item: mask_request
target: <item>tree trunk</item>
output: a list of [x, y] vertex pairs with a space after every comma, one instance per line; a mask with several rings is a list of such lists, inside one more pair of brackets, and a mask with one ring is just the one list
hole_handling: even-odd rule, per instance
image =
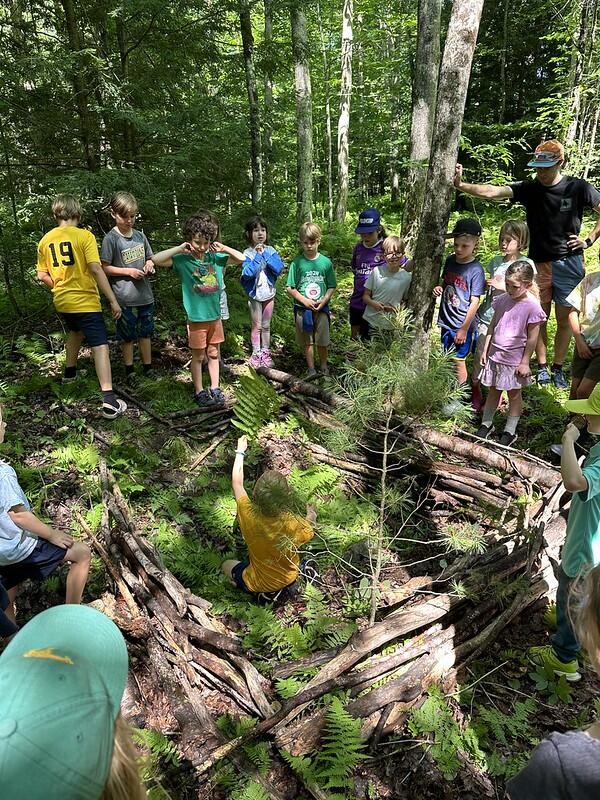
[[99, 165], [97, 126], [88, 105], [88, 100], [93, 82], [90, 78], [89, 71], [84, 60], [90, 58], [85, 52], [85, 48], [73, 0], [60, 0], [64, 13], [70, 50], [76, 57], [71, 76], [74, 93], [75, 103], [79, 120], [79, 137], [82, 144], [85, 161], [88, 169], [93, 172], [98, 171]]
[[246, 83], [249, 105], [250, 138], [251, 144], [252, 196], [253, 208], [258, 209], [262, 200], [263, 180], [260, 109], [259, 104], [253, 53], [254, 45], [249, 0], [240, 0], [240, 21], [243, 49]]
[[418, 333], [416, 340], [425, 363], [429, 350], [429, 331], [433, 317], [434, 305], [432, 290], [439, 278], [453, 189], [453, 179], [471, 67], [483, 4], [483, 0], [454, 0], [444, 51], [440, 75], [430, 161], [427, 178], [423, 210], [414, 254], [415, 270], [408, 298], [408, 306], [412, 313]]
[[327, 56], [327, 50], [324, 35], [319, 1], [317, 0], [316, 6], [318, 25], [319, 26], [321, 50], [323, 65], [325, 100], [326, 132], [327, 166], [328, 214], [328, 221], [331, 225], [333, 221], [333, 172], [332, 139], [331, 104], [330, 85], [330, 77], [329, 62]]
[[273, 0], [264, 0], [264, 48], [267, 55], [264, 67], [264, 96], [263, 147], [263, 178], [267, 194], [270, 195], [272, 188], [272, 163], [273, 153], [272, 130], [273, 104], [273, 63], [271, 55], [273, 50], [273, 37], [272, 22]]
[[419, 0], [417, 43], [414, 68], [411, 131], [410, 164], [407, 179], [406, 196], [403, 217], [403, 235], [410, 249], [416, 240], [423, 203], [428, 166], [430, 157], [436, 102], [440, 54], [441, 0]]
[[340, 101], [337, 139], [338, 157], [338, 193], [335, 216], [337, 221], [341, 223], [345, 220], [348, 196], [349, 135], [350, 109], [352, 86], [352, 50], [353, 28], [353, 0], [344, 0], [342, 28], [341, 71]]
[[297, 225], [312, 220], [312, 190], [313, 144], [312, 97], [309, 56], [309, 46], [305, 13], [298, 0], [294, 0], [291, 9], [291, 22], [292, 52], [294, 60], [297, 136]]
[[498, 121], [501, 125], [504, 121], [504, 117], [506, 106], [506, 66], [508, 42], [508, 22], [509, 0], [504, 0], [503, 20], [502, 47], [500, 55], [500, 77], [499, 81], [500, 87], [500, 106], [498, 116]]

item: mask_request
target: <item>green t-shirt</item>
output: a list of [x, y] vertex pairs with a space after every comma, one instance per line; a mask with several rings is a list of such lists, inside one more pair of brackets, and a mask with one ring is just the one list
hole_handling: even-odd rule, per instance
[[202, 262], [189, 253], [178, 254], [172, 257], [173, 268], [179, 275], [181, 281], [183, 303], [189, 322], [204, 322], [213, 321], [221, 318], [220, 300], [224, 285], [223, 272], [228, 260], [228, 255], [224, 253], [216, 253], [208, 252]]
[[335, 288], [337, 284], [332, 262], [326, 256], [319, 254], [314, 260], [310, 260], [301, 255], [297, 256], [290, 265], [286, 286], [295, 288], [305, 297], [312, 300], [320, 300], [329, 288]]
[[569, 578], [576, 578], [583, 570], [591, 568], [600, 563], [600, 444], [596, 444], [591, 449], [589, 454], [582, 467], [582, 471], [588, 483], [587, 490], [573, 494], [568, 520], [567, 533], [562, 555], [562, 568]]

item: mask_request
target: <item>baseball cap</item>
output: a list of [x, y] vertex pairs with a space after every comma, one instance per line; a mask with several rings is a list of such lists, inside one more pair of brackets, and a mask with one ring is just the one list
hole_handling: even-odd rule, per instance
[[454, 226], [454, 228], [451, 232], [447, 233], [445, 238], [458, 237], [456, 236], [465, 235], [480, 236], [482, 232], [481, 226], [477, 220], [472, 218], [464, 218], [458, 220]]
[[373, 208], [367, 208], [362, 211], [359, 217], [359, 222], [355, 229], [355, 233], [359, 234], [372, 232], [379, 229], [381, 217], [377, 209]]
[[550, 167], [555, 165], [564, 159], [564, 146], [557, 140], [549, 140], [539, 144], [536, 148], [532, 159], [527, 164], [528, 167]]
[[600, 383], [595, 386], [588, 398], [584, 399], [566, 401], [563, 405], [566, 410], [578, 414], [600, 415]]
[[33, 800], [99, 800], [104, 790], [112, 759], [114, 725], [127, 679], [128, 657], [124, 638], [114, 623], [103, 614], [89, 607], [70, 604], [50, 608], [36, 616], [15, 635], [0, 656], [0, 785], [3, 797]]

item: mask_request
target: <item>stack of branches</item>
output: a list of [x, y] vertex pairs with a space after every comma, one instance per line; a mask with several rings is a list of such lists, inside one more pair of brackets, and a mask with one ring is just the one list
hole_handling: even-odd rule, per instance
[[[218, 696], [218, 711], [213, 712], [215, 716], [225, 713], [262, 718], [272, 716], [274, 710], [268, 695], [270, 686], [245, 656], [241, 641], [210, 613], [210, 603], [187, 590], [165, 566], [155, 548], [137, 529], [123, 494], [110, 470], [101, 462], [100, 467], [103, 501], [101, 535], [94, 534], [80, 514], [79, 521], [114, 582], [120, 596], [116, 603], [108, 594], [94, 604], [113, 619], [125, 634], [130, 645], [137, 655], [142, 655], [151, 689], [149, 693], [176, 721], [180, 730], [179, 748], [181, 756], [197, 767], [204, 761], [206, 754], [225, 742], [209, 710], [211, 696]], [[235, 754], [234, 759], [237, 766], [261, 784], [270, 797], [279, 798], [278, 794], [242, 754]]]

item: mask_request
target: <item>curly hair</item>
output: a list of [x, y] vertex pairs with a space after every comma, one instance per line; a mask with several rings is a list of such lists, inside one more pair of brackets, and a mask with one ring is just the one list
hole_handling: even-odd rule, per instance
[[218, 238], [219, 230], [219, 221], [215, 214], [209, 211], [201, 210], [186, 220], [183, 226], [183, 236], [186, 241], [190, 241], [195, 236], [199, 235], [204, 237], [210, 242], [214, 241]]

